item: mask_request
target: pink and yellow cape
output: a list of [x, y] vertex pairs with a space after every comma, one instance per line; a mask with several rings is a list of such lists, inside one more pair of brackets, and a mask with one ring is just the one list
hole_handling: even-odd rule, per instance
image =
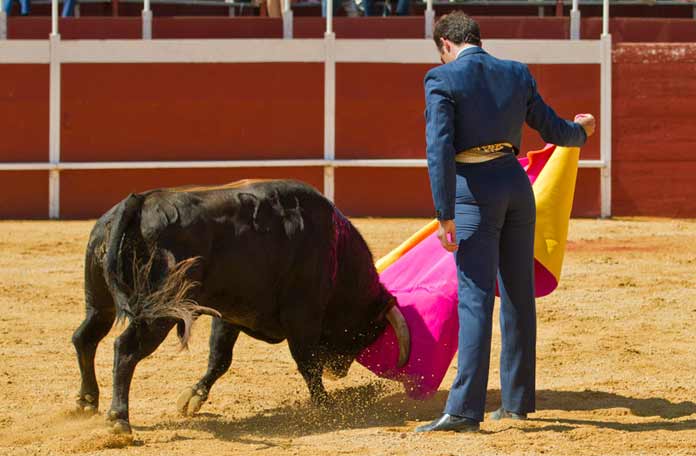
[[[410, 397], [424, 399], [436, 392], [457, 350], [458, 333], [456, 268], [453, 255], [442, 248], [435, 234], [438, 223], [433, 220], [376, 263], [382, 283], [397, 297], [400, 308], [408, 324], [411, 336], [411, 354], [408, 363], [402, 368], [397, 368], [398, 346], [393, 329], [389, 326], [376, 342], [361, 353], [357, 360], [378, 376], [401, 381]], [[547, 145], [543, 150], [530, 152], [519, 161], [526, 171], [532, 184], [536, 200], [537, 216], [535, 235], [535, 284], [537, 297], [546, 296], [557, 287], [561, 272], [574, 193], [580, 149]]]

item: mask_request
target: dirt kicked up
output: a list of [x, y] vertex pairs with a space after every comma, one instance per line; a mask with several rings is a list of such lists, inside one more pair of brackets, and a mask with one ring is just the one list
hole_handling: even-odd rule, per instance
[[[90, 418], [77, 418], [70, 414], [79, 385], [79, 373], [70, 337], [85, 315], [82, 288], [83, 253], [92, 222], [0, 222], [0, 455], [106, 454], [111, 455], [200, 455], [241, 454], [270, 455], [459, 455], [463, 454], [560, 455], [696, 455], [696, 220], [630, 220], [605, 221], [575, 220], [571, 222], [569, 247], [560, 288], [552, 295], [538, 300], [538, 410], [527, 422], [484, 422], [480, 434], [413, 434], [413, 427], [440, 414], [456, 367], [452, 366], [436, 397], [424, 403], [408, 399], [397, 384], [380, 380], [357, 364], [343, 380], [325, 382], [337, 405], [324, 412], [310, 406], [308, 393], [285, 344], [273, 346], [242, 336], [236, 346], [231, 370], [212, 389], [209, 400], [196, 417], [179, 417], [175, 403], [180, 391], [196, 382], [205, 371], [210, 318], [204, 317], [196, 324], [189, 350], [181, 352], [173, 333], [151, 357], [138, 364], [131, 392], [132, 437], [114, 436], [105, 429], [103, 414], [111, 399], [112, 341], [124, 328], [117, 325], [99, 347], [96, 364], [101, 393], [101, 414]], [[424, 224], [426, 220], [360, 219], [354, 220], [378, 258]], [[499, 330], [495, 328], [487, 411], [497, 408], [500, 400], [498, 373]]]

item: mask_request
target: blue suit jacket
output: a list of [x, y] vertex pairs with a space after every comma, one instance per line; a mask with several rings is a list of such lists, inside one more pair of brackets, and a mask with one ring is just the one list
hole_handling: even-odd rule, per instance
[[545, 103], [537, 91], [536, 83], [526, 65], [519, 62], [497, 59], [478, 47], [470, 47], [461, 52], [455, 61], [431, 69], [425, 76], [427, 160], [433, 198], [438, 220], [449, 220], [454, 218], [456, 172], [455, 155], [459, 152], [477, 146], [507, 142], [512, 144], [519, 151], [522, 127], [525, 122], [540, 133], [544, 141], [563, 146], [582, 146], [586, 140], [585, 131], [579, 124], [562, 119]]

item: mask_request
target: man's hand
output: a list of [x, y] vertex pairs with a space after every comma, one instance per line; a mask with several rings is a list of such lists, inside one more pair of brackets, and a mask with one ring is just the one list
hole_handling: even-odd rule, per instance
[[596, 122], [594, 116], [591, 114], [577, 114], [574, 119], [575, 122], [581, 125], [584, 129], [587, 136], [588, 137], [592, 136], [595, 132]]
[[441, 220], [439, 227], [437, 231], [437, 235], [444, 249], [450, 252], [456, 251], [458, 246], [456, 239], [456, 228], [454, 220]]

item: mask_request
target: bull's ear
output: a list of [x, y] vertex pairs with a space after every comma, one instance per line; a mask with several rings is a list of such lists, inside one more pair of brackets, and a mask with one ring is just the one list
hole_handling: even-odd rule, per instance
[[254, 215], [254, 228], [259, 232], [266, 233], [271, 231], [271, 227], [273, 223], [274, 215], [274, 210], [270, 203], [267, 199], [262, 199], [264, 200], [260, 200]]
[[240, 201], [240, 216], [242, 220], [251, 224], [257, 232], [268, 232], [272, 216], [270, 207], [267, 202], [250, 193], [239, 193], [238, 197]]
[[258, 205], [258, 198], [254, 195], [250, 193], [243, 193], [241, 192], [237, 194], [238, 199], [239, 199], [242, 210], [250, 209], [252, 216], [255, 211], [255, 209]]
[[304, 221], [303, 221], [301, 208], [298, 200], [295, 196], [295, 206], [291, 208], [285, 208], [283, 219], [284, 229], [286, 234], [289, 239], [291, 239], [298, 233], [304, 230]]
[[176, 224], [179, 220], [179, 212], [175, 205], [164, 195], [157, 193], [151, 196], [144, 204], [141, 214], [140, 230], [144, 238], [155, 238], [168, 226]]
[[179, 213], [175, 205], [169, 201], [162, 198], [158, 205], [154, 207], [157, 214], [160, 218], [161, 222], [167, 225], [171, 225], [176, 223], [179, 219]]
[[239, 209], [235, 225], [237, 235], [242, 235], [253, 226], [254, 215], [258, 206], [258, 199], [255, 195], [248, 193], [238, 193], [237, 197], [239, 201]]

